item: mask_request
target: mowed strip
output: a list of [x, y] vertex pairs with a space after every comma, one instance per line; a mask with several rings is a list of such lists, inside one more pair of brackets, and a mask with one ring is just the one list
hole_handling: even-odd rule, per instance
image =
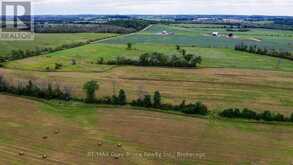
[[117, 93], [119, 89], [125, 89], [129, 100], [135, 99], [143, 93], [150, 93], [159, 90], [162, 94], [164, 102], [171, 103], [179, 103], [183, 100], [190, 101], [201, 101], [208, 105], [211, 110], [221, 110], [225, 108], [236, 107], [244, 107], [254, 109], [260, 111], [269, 110], [283, 113], [289, 115], [292, 111], [293, 104], [292, 99], [293, 95], [292, 91], [293, 79], [291, 72], [264, 71], [237, 69], [198, 69], [194, 70], [145, 67], [119, 67], [108, 71], [100, 73], [61, 72], [50, 72], [50, 73], [26, 71], [20, 71], [3, 69], [1, 70], [10, 82], [16, 84], [20, 81], [25, 80], [33, 80], [45, 87], [48, 82], [55, 82], [61, 86], [66, 86], [70, 88], [74, 96], [80, 97], [84, 97], [84, 92], [81, 88], [85, 82], [91, 80], [98, 80], [100, 85], [100, 89], [97, 93], [97, 97], [107, 96], [111, 96], [115, 88]]

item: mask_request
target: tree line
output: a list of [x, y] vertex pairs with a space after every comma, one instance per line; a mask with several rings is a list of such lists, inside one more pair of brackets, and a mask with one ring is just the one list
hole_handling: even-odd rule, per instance
[[0, 92], [5, 92], [17, 95], [24, 96], [28, 96], [46, 99], [53, 99], [68, 100], [72, 99], [70, 90], [67, 88], [61, 89], [58, 85], [55, 87], [54, 88], [52, 84], [48, 84], [46, 88], [42, 88], [37, 85], [32, 81], [30, 80], [26, 82], [18, 83], [17, 87], [16, 87], [12, 85], [1, 76], [0, 77]]
[[255, 120], [260, 121], [258, 120], [269, 121], [288, 122], [293, 122], [293, 112], [290, 117], [286, 117], [282, 114], [269, 111], [260, 112], [256, 112], [252, 110], [245, 108], [241, 110], [237, 108], [229, 108], [231, 109], [227, 109], [219, 113], [219, 114], [221, 117], [232, 118], [237, 118]]
[[136, 29], [119, 26], [108, 24], [71, 24], [67, 23], [69, 24], [37, 24], [35, 27], [35, 32], [38, 33], [87, 33], [113, 33], [124, 34], [131, 33], [136, 31]]
[[173, 111], [180, 112], [187, 114], [208, 115], [209, 112], [207, 106], [200, 102], [186, 104], [184, 100], [182, 103], [178, 105], [167, 104], [163, 104], [161, 100], [161, 95], [159, 91], [155, 91], [153, 95], [154, 96], [149, 95], [145, 95], [141, 98], [136, 99], [129, 102], [127, 100], [127, 96], [126, 92], [122, 89], [121, 88], [118, 94], [119, 95], [114, 95], [111, 97], [96, 98], [96, 90], [100, 89], [99, 88], [99, 85], [97, 81], [90, 81], [86, 83], [85, 83], [83, 88], [86, 94], [86, 98], [83, 100], [87, 103], [105, 104], [118, 105], [126, 105], [128, 104], [132, 106], [138, 107], [153, 108], [157, 109]]
[[193, 54], [186, 54], [181, 56], [175, 55], [166, 55], [161, 53], [155, 52], [153, 53], [145, 53], [141, 55], [140, 55], [138, 59], [132, 59], [120, 56], [113, 60], [106, 61], [102, 58], [101, 58], [97, 60], [97, 64], [112, 65], [124, 65], [145, 66], [155, 66], [176, 67], [195, 68], [202, 62], [202, 58]]
[[293, 54], [291, 52], [283, 51], [278, 51], [274, 49], [261, 48], [256, 45], [247, 45], [243, 43], [235, 45], [235, 50], [240, 51], [242, 51], [256, 54], [269, 56], [281, 58], [291, 60], [293, 60]]
[[[99, 88], [99, 85], [97, 81], [89, 81], [84, 84], [83, 89], [86, 95], [84, 99], [75, 98], [71, 96], [71, 92], [69, 88], [65, 88], [61, 89], [58, 85], [53, 86], [50, 82], [46, 87], [41, 87], [32, 81], [30, 80], [24, 83], [19, 83], [16, 87], [5, 80], [3, 76], [0, 76], [0, 92], [4, 92], [22, 96], [28, 96], [40, 98], [45, 99], [56, 99], [68, 101], [72, 100], [81, 101], [88, 103], [99, 104], [122, 105], [130, 105], [136, 107], [153, 108], [162, 110], [178, 112], [186, 114], [207, 116], [210, 112], [207, 106], [201, 102], [189, 103], [187, 104], [184, 99], [180, 104], [166, 104], [162, 103], [162, 97], [160, 91], [155, 91], [153, 95], [147, 94], [140, 98], [130, 101], [128, 101], [126, 92], [122, 89], [119, 90], [118, 95], [114, 94], [115, 95], [108, 97], [96, 98], [96, 92]], [[229, 118], [250, 119], [248, 120], [264, 121], [289, 122], [293, 122], [293, 112], [288, 118], [282, 114], [270, 111], [258, 112], [245, 108], [241, 110], [237, 108], [229, 108], [231, 109], [226, 109], [218, 113], [220, 117]]]

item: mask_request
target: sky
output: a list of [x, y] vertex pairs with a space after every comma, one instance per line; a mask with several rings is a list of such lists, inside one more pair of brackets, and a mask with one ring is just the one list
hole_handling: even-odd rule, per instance
[[208, 15], [216, 14], [251, 15], [268, 15], [289, 16], [293, 16], [293, 0], [32, 0], [33, 4], [33, 14], [59, 14], [63, 15], [70, 14], [141, 14], [210, 14]]

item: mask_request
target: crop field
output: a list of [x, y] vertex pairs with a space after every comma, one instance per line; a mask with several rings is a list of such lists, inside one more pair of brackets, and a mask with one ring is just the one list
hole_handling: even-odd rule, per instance
[[[289, 164], [293, 161], [292, 157], [293, 149], [293, 127], [289, 125], [283, 125], [259, 124], [242, 121], [211, 120], [181, 116], [156, 112], [151, 112], [138, 109], [107, 107], [99, 107], [72, 102], [52, 101], [40, 102], [12, 96], [0, 95], [1, 133], [0, 144], [0, 161], [4, 164], [28, 164], [32, 165], [47, 164], [85, 164], [119, 164], [146, 164], [150, 165], [154, 164], [193, 164], [197, 163], [204, 164]], [[160, 157], [156, 156], [155, 152], [165, 154]], [[42, 159], [42, 155], [47, 155], [46, 159]], [[96, 154], [103, 152], [108, 155]], [[116, 146], [121, 143], [121, 147]]]
[[[92, 44], [76, 48], [64, 50], [41, 56], [39, 56], [11, 62], [3, 65], [6, 67], [12, 69], [42, 71], [46, 71], [46, 67], [53, 69], [56, 63], [62, 63], [63, 67], [56, 71], [67, 71], [90, 72], [100, 72], [111, 68], [114, 66], [97, 65], [96, 63], [98, 59], [102, 57], [106, 60], [114, 59], [119, 56], [122, 56], [130, 58], [136, 58], [144, 53], [157, 51], [168, 55], [179, 54], [174, 45], [165, 45], [143, 44], [135, 44], [133, 50], [127, 50], [125, 45], [102, 44], [96, 43], [98, 44]], [[181, 47], [187, 50], [187, 53], [192, 53], [202, 57], [203, 63], [199, 66], [205, 68], [209, 67], [224, 68], [222, 67], [230, 68], [253, 69], [285, 71], [293, 71], [292, 61], [281, 59], [265, 56], [256, 55], [248, 53], [236, 51], [225, 48], [210, 48], [188, 47]], [[76, 64], [72, 66], [71, 61], [76, 59]]]
[[31, 41], [0, 41], [0, 56], [5, 56], [10, 54], [12, 50], [28, 50], [37, 48], [54, 48], [61, 45], [66, 44], [82, 42], [84, 42], [88, 40], [97, 39], [107, 38], [113, 36], [117, 35], [116, 34], [96, 33], [73, 33], [75, 34], [69, 33], [39, 33], [35, 34], [35, 40]]
[[[235, 45], [242, 42], [247, 44], [256, 45], [260, 47], [273, 48], [279, 50], [289, 51], [293, 51], [293, 32], [291, 31], [272, 30], [258, 29], [251, 29], [251, 31], [245, 32], [231, 32], [234, 34], [234, 38], [230, 38], [226, 37], [230, 32], [226, 31], [226, 29], [220, 26], [202, 25], [201, 26], [195, 25], [186, 25], [154, 25], [149, 29], [140, 33], [134, 35], [123, 37], [123, 36], [110, 40], [105, 41], [104, 43], [120, 44], [129, 42], [133, 43], [172, 44], [187, 45], [191, 46], [192, 45], [200, 47], [207, 47], [234, 48]], [[213, 32], [220, 32], [220, 37], [215, 37], [210, 34]], [[160, 33], [164, 31], [171, 33], [175, 33], [172, 35], [160, 35]]]

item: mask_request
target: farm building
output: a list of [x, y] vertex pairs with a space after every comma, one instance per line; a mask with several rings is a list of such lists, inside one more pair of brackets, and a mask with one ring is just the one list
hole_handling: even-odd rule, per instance
[[157, 34], [160, 35], [165, 35], [163, 36], [170, 35], [175, 35], [175, 33], [173, 32], [163, 31]]
[[219, 32], [212, 32], [212, 36], [219, 36]]

